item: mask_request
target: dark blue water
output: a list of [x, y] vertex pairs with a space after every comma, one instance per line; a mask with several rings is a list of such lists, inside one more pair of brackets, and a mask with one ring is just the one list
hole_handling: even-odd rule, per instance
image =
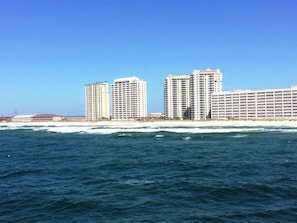
[[86, 131], [69, 127], [67, 131], [52, 127], [26, 127], [13, 129], [2, 127], [0, 133], [0, 158], [1, 162], [0, 177], [0, 222], [148, 222], [260, 222], [297, 222], [297, 129], [262, 128], [202, 129], [202, 131], [189, 128], [177, 129], [167, 129], [111, 130], [107, 135], [108, 129], [92, 128]]

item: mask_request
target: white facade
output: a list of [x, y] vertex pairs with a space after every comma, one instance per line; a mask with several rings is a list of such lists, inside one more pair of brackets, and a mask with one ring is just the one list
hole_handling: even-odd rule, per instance
[[131, 119], [133, 120], [137, 119], [146, 118], [147, 114], [147, 97], [146, 82], [136, 77], [130, 77], [128, 78], [124, 78], [116, 79], [112, 85], [112, 119], [117, 120], [127, 120]]
[[109, 90], [109, 86], [107, 82], [100, 82], [93, 84], [89, 84], [85, 86], [86, 107], [86, 117], [88, 121], [93, 121], [105, 119], [109, 119], [110, 117], [110, 111]]
[[212, 96], [211, 119], [215, 119], [246, 119], [244, 120], [253, 119], [297, 119], [297, 88], [295, 85], [294, 87], [287, 89], [266, 90], [250, 91], [242, 91], [228, 92], [214, 93]]
[[205, 120], [210, 118], [211, 106], [211, 97], [212, 93], [217, 92], [222, 92], [222, 74], [219, 69], [213, 70], [208, 69], [206, 70], [194, 70], [191, 75], [190, 82], [191, 105], [191, 119], [196, 120]]
[[170, 119], [179, 118], [179, 119], [190, 118], [190, 76], [180, 76], [168, 75], [164, 82], [164, 100], [165, 116]]
[[13, 117], [12, 120], [14, 122], [32, 122], [33, 118], [35, 115], [17, 115]]

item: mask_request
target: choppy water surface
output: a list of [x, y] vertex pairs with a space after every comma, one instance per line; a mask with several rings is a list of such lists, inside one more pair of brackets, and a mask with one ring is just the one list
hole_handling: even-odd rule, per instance
[[167, 222], [296, 222], [297, 216], [297, 130], [290, 128], [241, 128], [237, 127], [207, 128], [111, 128], [84, 126], [60, 126], [38, 127], [30, 126], [11, 128], [3, 125], [0, 129], [0, 158], [1, 162], [0, 177], [0, 222]]

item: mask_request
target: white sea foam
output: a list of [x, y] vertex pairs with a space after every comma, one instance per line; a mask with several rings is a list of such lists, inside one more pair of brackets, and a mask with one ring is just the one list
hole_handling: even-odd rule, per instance
[[190, 133], [194, 134], [203, 133], [232, 133], [269, 131], [290, 132], [294, 133], [297, 132], [297, 121], [208, 121], [202, 122], [196, 121], [181, 121], [179, 122], [175, 121], [153, 122], [121, 122], [108, 121], [104, 122], [93, 123], [83, 122], [54, 122], [10, 123], [0, 123], [0, 130], [32, 129], [34, 131], [46, 131], [60, 133], [75, 133], [98, 134], [130, 133], [146, 133], [161, 132], [184, 133]]
[[131, 137], [132, 135], [133, 134], [125, 133], [121, 133], [117, 135], [119, 136], [117, 137]]
[[155, 134], [155, 138], [161, 138], [165, 137], [165, 136], [161, 134], [157, 134], [156, 136]]
[[35, 131], [43, 131], [48, 130], [49, 127], [32, 127], [32, 130]]
[[266, 131], [277, 132], [283, 132], [292, 133], [296, 133], [297, 131], [297, 129], [285, 128], [267, 128]]
[[[249, 132], [262, 131], [265, 129], [261, 128], [157, 128], [159, 129], [153, 128], [98, 128], [94, 129], [90, 127], [69, 127], [63, 126], [65, 127], [51, 127], [46, 130], [50, 132], [65, 133], [78, 133], [82, 132], [92, 134], [110, 134], [119, 133], [118, 137], [119, 136], [131, 136], [131, 133], [147, 133], [160, 132], [181, 133], [190, 133], [194, 134], [203, 133], [221, 133], [244, 132]], [[165, 135], [159, 134], [158, 134], [154, 137], [162, 137]]]
[[259, 131], [263, 131], [263, 128], [166, 128], [162, 129], [159, 129], [159, 131], [169, 132], [178, 133], [193, 133], [191, 134], [200, 133], [223, 133], [242, 132], [250, 132]]
[[247, 137], [249, 135], [243, 134], [238, 134], [230, 137], [233, 138], [240, 138]]
[[88, 132], [90, 128], [88, 127], [78, 127], [72, 126], [73, 127], [64, 126], [60, 127], [62, 126], [58, 127], [50, 127], [46, 130], [50, 132], [63, 133], [75, 133], [84, 132]]

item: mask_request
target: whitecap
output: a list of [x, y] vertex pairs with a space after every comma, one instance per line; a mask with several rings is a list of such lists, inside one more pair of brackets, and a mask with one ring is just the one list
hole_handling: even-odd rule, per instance
[[238, 135], [230, 136], [232, 138], [241, 138], [249, 136], [245, 134], [236, 134]]
[[165, 128], [159, 130], [164, 131], [178, 133], [190, 133], [194, 134], [201, 133], [223, 133], [242, 132], [248, 132], [259, 131], [263, 131], [263, 128]]
[[62, 126], [58, 127], [50, 127], [46, 130], [50, 132], [63, 133], [74, 133], [87, 132], [89, 129], [89, 127], [82, 127], [66, 126]]
[[107, 128], [98, 128], [94, 129], [90, 129], [86, 131], [86, 133], [93, 134], [103, 134], [105, 135], [112, 134], [120, 132], [120, 130], [119, 129]]
[[82, 124], [77, 123], [73, 124], [63, 123], [50, 123], [42, 125], [33, 123], [29, 125], [22, 123], [18, 124], [12, 123], [14, 124], [0, 126], [0, 130], [28, 129], [35, 131], [41, 131], [45, 130], [50, 132], [63, 133], [76, 133], [97, 134], [113, 134], [120, 133], [118, 134], [145, 133], [156, 133], [155, 137], [157, 138], [165, 136], [161, 132], [179, 133], [188, 134], [220, 133], [233, 133], [256, 132], [269, 131], [290, 132], [297, 133], [297, 128], [281, 128], [265, 127], [267, 128], [259, 127], [235, 127], [237, 126], [221, 127], [176, 127], [168, 125], [168, 126], [162, 125], [164, 126], [142, 125], [134, 125], [130, 124], [130, 126], [113, 125], [111, 126], [106, 125]]
[[156, 137], [154, 138], [162, 138], [166, 136], [159, 134], [158, 134], [154, 136]]
[[8, 127], [6, 126], [0, 126], [0, 131], [3, 130], [8, 130]]
[[117, 135], [119, 136], [117, 137], [131, 137], [132, 135], [133, 134], [121, 133]]
[[155, 182], [151, 180], [146, 180], [132, 179], [128, 179], [130, 180], [122, 181], [119, 183], [121, 184], [133, 186], [142, 185], [154, 184]]
[[35, 131], [43, 131], [48, 130], [49, 127], [33, 127], [32, 130]]
[[276, 132], [291, 133], [296, 133], [297, 131], [297, 129], [296, 128], [292, 129], [294, 128], [291, 129], [287, 128], [271, 128], [267, 129], [264, 130], [271, 132]]

